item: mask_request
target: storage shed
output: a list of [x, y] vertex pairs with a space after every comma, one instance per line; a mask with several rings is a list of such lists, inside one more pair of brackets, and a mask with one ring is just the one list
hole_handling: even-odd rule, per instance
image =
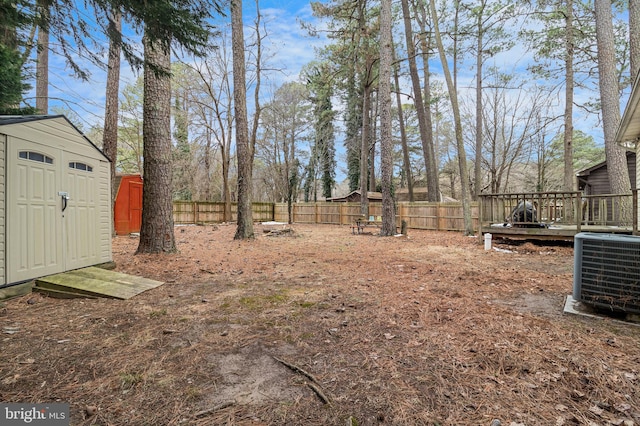
[[110, 164], [103, 153], [63, 115], [51, 116], [0, 116], [0, 287], [21, 283], [40, 277], [112, 261], [111, 238]]
[[130, 174], [128, 175], [120, 175], [116, 176], [116, 181], [117, 193], [114, 208], [114, 223], [116, 234], [120, 235], [124, 235], [140, 231], [142, 218], [142, 199], [143, 181], [140, 174]]

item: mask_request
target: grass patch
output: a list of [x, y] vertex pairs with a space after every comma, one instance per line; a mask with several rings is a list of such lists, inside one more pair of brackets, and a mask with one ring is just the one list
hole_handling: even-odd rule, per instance
[[197, 400], [202, 396], [202, 392], [196, 387], [192, 387], [187, 388], [186, 394], [185, 396], [187, 401], [193, 401]]
[[270, 306], [275, 306], [280, 305], [285, 303], [290, 299], [287, 295], [283, 293], [275, 293], [277, 294], [268, 295], [246, 296], [239, 299], [239, 303], [248, 309], [253, 310], [258, 310], [265, 307]]
[[152, 318], [156, 318], [161, 317], [167, 315], [167, 310], [163, 308], [163, 309], [157, 311], [153, 311], [149, 313], [149, 317]]
[[122, 372], [118, 375], [120, 376], [121, 389], [130, 389], [137, 384], [142, 382], [143, 378], [141, 373]]

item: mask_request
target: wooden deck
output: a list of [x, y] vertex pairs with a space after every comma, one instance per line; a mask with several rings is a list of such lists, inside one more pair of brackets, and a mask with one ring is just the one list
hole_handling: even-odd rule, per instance
[[89, 267], [40, 278], [36, 280], [33, 291], [42, 292], [54, 297], [67, 298], [75, 298], [79, 297], [90, 298], [102, 298], [128, 299], [147, 290], [160, 286], [162, 282], [95, 267]]
[[[490, 233], [497, 238], [555, 240], [572, 240], [577, 233], [584, 232], [631, 234], [638, 235], [638, 204], [637, 189], [631, 194], [618, 195], [612, 194], [586, 196], [579, 192], [514, 193], [504, 194], [482, 194], [479, 200], [479, 228], [481, 234]], [[523, 214], [517, 214], [518, 206], [522, 205], [527, 206], [531, 209]], [[633, 213], [622, 214], [625, 208]]]
[[563, 240], [572, 241], [575, 235], [581, 232], [609, 233], [626, 234], [633, 234], [632, 227], [599, 226], [595, 225], [582, 225], [579, 230], [576, 225], [552, 225], [548, 227], [529, 228], [506, 227], [502, 224], [489, 224], [484, 226], [481, 229], [482, 234], [491, 233], [494, 238], [503, 238], [516, 240], [521, 239], [552, 240]]

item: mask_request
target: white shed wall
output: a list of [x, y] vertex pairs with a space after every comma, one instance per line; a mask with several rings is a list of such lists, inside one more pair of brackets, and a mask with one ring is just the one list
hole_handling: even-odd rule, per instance
[[[93, 146], [63, 117], [58, 117], [4, 125], [0, 129], [1, 144], [0, 148], [0, 226], [4, 227], [5, 221], [12, 221], [11, 216], [5, 209], [7, 193], [4, 189], [6, 161], [12, 161], [12, 157], [5, 160], [5, 154], [9, 146], [14, 147], [29, 143], [33, 146], [43, 146], [42, 152], [60, 152], [56, 161], [60, 171], [60, 189], [68, 191], [69, 161], [80, 161], [93, 167], [93, 174], [96, 180], [94, 192], [90, 192], [89, 204], [83, 206], [95, 211], [95, 215], [85, 215], [81, 225], [73, 228], [78, 222], [66, 222], [67, 235], [72, 238], [77, 250], [66, 251], [61, 255], [66, 256], [67, 270], [112, 261], [111, 232], [112, 224], [110, 178], [110, 162]], [[43, 275], [36, 272], [30, 274], [26, 270], [18, 277], [13, 266], [8, 264], [4, 249], [4, 245], [9, 236], [4, 234], [5, 228], [0, 228], [0, 263], [2, 283], [17, 282], [23, 279], [36, 278]], [[72, 194], [66, 216], [69, 221], [74, 206], [79, 200], [76, 194]]]
[[97, 171], [98, 175], [98, 186], [99, 192], [98, 196], [99, 210], [99, 231], [100, 235], [99, 240], [100, 241], [99, 254], [102, 263], [112, 261], [112, 226], [113, 220], [112, 216], [110, 170], [110, 163], [106, 161], [101, 161]]
[[0, 133], [0, 285], [6, 284], [6, 271], [5, 267], [6, 261], [5, 248], [6, 244], [5, 223], [5, 205], [6, 203], [5, 198], [6, 190], [5, 192], [6, 172], [5, 162], [6, 156], [6, 136]]

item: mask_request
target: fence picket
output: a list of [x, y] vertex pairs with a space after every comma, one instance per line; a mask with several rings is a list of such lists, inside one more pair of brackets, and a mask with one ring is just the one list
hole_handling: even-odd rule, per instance
[[[397, 202], [396, 207], [396, 224], [400, 228], [402, 220], [406, 220], [408, 228], [447, 231], [465, 231], [461, 203], [412, 202]], [[347, 225], [354, 223], [360, 216], [360, 203], [352, 203], [316, 202], [318, 203], [294, 203], [292, 214], [294, 223]], [[224, 202], [174, 201], [173, 206], [174, 224], [189, 224], [222, 223], [224, 216]], [[288, 222], [288, 211], [286, 203], [253, 203], [253, 217], [256, 222], [274, 221], [281, 222]], [[377, 218], [382, 216], [381, 204], [377, 203], [370, 203], [369, 210], [369, 215]], [[478, 228], [478, 203], [471, 203], [474, 230]], [[237, 203], [232, 203], [232, 221], [237, 220]]]

